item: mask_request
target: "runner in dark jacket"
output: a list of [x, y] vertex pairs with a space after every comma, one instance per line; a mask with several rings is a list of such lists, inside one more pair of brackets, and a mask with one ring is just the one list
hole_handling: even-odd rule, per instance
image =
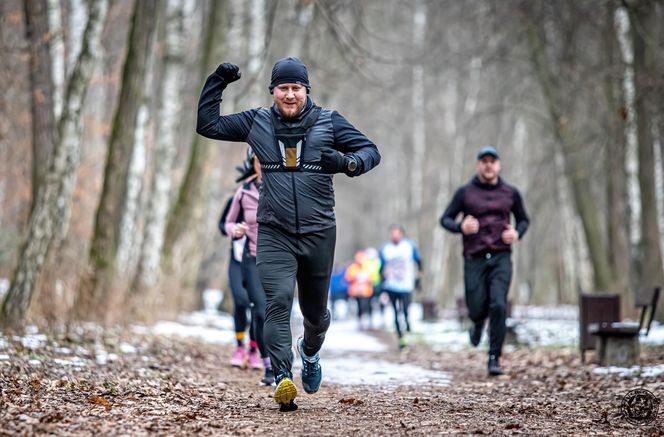
[[[490, 375], [499, 375], [503, 373], [499, 362], [506, 329], [505, 325], [507, 297], [512, 275], [511, 246], [523, 236], [528, 228], [529, 220], [520, 193], [516, 188], [505, 183], [499, 176], [501, 166], [498, 153], [493, 147], [485, 147], [477, 154], [477, 174], [471, 182], [459, 188], [440, 219], [441, 225], [449, 231], [463, 234], [465, 296], [470, 318], [475, 323], [470, 333], [470, 341], [475, 347], [479, 344], [486, 317], [490, 319], [490, 344], [488, 370]], [[455, 220], [459, 213], [463, 213], [463, 219], [460, 223]], [[510, 215], [514, 215], [516, 226], [512, 227]]]
[[290, 317], [295, 284], [297, 280], [300, 308], [304, 317], [304, 336], [297, 344], [303, 362], [302, 381], [305, 391], [312, 394], [319, 389], [322, 377], [318, 354], [330, 322], [327, 300], [336, 236], [332, 175], [340, 172], [352, 177], [368, 172], [380, 162], [380, 155], [375, 145], [336, 111], [318, 107], [308, 95], [310, 88], [307, 69], [298, 58], [284, 58], [274, 64], [269, 90], [275, 98], [272, 108], [260, 108], [229, 115], [220, 115], [219, 108], [223, 91], [227, 85], [241, 78], [238, 67], [232, 64], [222, 64], [207, 78], [199, 102], [197, 132], [208, 138], [249, 143], [260, 162], [264, 181], [260, 197], [257, 216], [259, 226], [257, 248], [257, 265], [267, 300], [264, 338], [277, 377], [275, 399], [284, 411], [298, 408], [293, 401], [297, 393], [291, 374], [292, 363]]

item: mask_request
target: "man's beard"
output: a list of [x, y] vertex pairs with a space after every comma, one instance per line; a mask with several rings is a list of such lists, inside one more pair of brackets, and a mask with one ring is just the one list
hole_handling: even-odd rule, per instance
[[298, 116], [302, 111], [305, 105], [305, 101], [300, 105], [296, 105], [298, 106], [293, 107], [290, 105], [278, 105], [279, 110], [282, 116], [286, 118], [294, 118]]

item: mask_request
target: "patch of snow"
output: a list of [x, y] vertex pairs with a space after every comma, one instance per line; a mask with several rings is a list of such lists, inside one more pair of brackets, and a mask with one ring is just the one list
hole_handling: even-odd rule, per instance
[[[18, 336], [14, 336], [12, 340], [18, 341], [22, 344], [24, 348], [29, 349], [37, 349], [45, 343], [47, 339], [46, 335], [42, 334], [29, 334], [22, 337]], [[28, 331], [26, 328], [26, 332]]]
[[203, 291], [202, 295], [204, 306], [204, 312], [211, 314], [217, 314], [219, 306], [223, 300], [224, 295], [220, 289], [216, 289], [208, 288]]
[[230, 314], [217, 312], [213, 313], [210, 313], [202, 311], [196, 311], [179, 317], [178, 321], [184, 324], [190, 325], [214, 327], [220, 329], [234, 331], [234, 322], [232, 317]]
[[8, 359], [10, 359], [9, 355], [5, 354], [0, 354], [0, 361], [10, 360]]
[[11, 283], [10, 285], [10, 280], [7, 278], [0, 278], [0, 300], [2, 300], [2, 299], [9, 290]]
[[358, 357], [349, 357], [345, 358], [321, 359], [321, 363], [324, 381], [345, 385], [379, 385], [383, 387], [390, 388], [407, 385], [426, 385], [447, 386], [450, 382], [450, 376], [444, 372], [429, 370], [414, 365], [393, 363], [377, 360], [368, 360]]
[[218, 344], [232, 344], [235, 340], [234, 332], [230, 329], [224, 330], [199, 326], [192, 326], [174, 322], [162, 321], [154, 325], [150, 330], [151, 333], [158, 335], [185, 337], [193, 337], [209, 343]]
[[9, 346], [9, 344], [5, 338], [0, 337], [0, 350], [5, 349], [7, 349]]
[[31, 359], [27, 362], [31, 365], [34, 366], [41, 366], [42, 364], [43, 363], [39, 360], [35, 359]]
[[134, 354], [137, 352], [137, 348], [134, 346], [128, 343], [124, 342], [122, 342], [119, 347], [120, 351], [125, 354]]
[[55, 364], [57, 364], [65, 366], [69, 366], [80, 367], [84, 366], [87, 364], [84, 360], [77, 356], [76, 356], [71, 359], [55, 359], [53, 360]]
[[358, 331], [354, 321], [334, 321], [330, 326], [325, 338], [324, 349], [339, 352], [347, 352], [351, 351], [360, 352], [383, 352], [387, 350], [387, 346], [374, 337], [360, 331]]
[[607, 367], [598, 367], [593, 370], [594, 374], [600, 375], [617, 374], [622, 377], [630, 376], [648, 378], [655, 378], [664, 375], [664, 364], [661, 364], [653, 366], [633, 366], [629, 368], [611, 366]]
[[68, 355], [72, 353], [71, 349], [64, 347], [58, 347], [54, 349], [54, 352], [61, 354]]

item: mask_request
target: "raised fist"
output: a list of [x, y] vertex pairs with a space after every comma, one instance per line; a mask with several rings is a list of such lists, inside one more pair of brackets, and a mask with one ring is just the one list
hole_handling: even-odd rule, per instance
[[223, 79], [226, 84], [231, 83], [240, 79], [241, 75], [239, 71], [239, 67], [237, 65], [230, 63], [222, 63], [216, 69], [215, 73]]

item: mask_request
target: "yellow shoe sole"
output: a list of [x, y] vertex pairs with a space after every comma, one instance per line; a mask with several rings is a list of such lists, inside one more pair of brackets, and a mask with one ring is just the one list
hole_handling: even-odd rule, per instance
[[289, 404], [296, 398], [297, 394], [297, 389], [294, 383], [288, 378], [283, 378], [275, 390], [274, 397], [275, 401], [279, 404], [285, 405]]

